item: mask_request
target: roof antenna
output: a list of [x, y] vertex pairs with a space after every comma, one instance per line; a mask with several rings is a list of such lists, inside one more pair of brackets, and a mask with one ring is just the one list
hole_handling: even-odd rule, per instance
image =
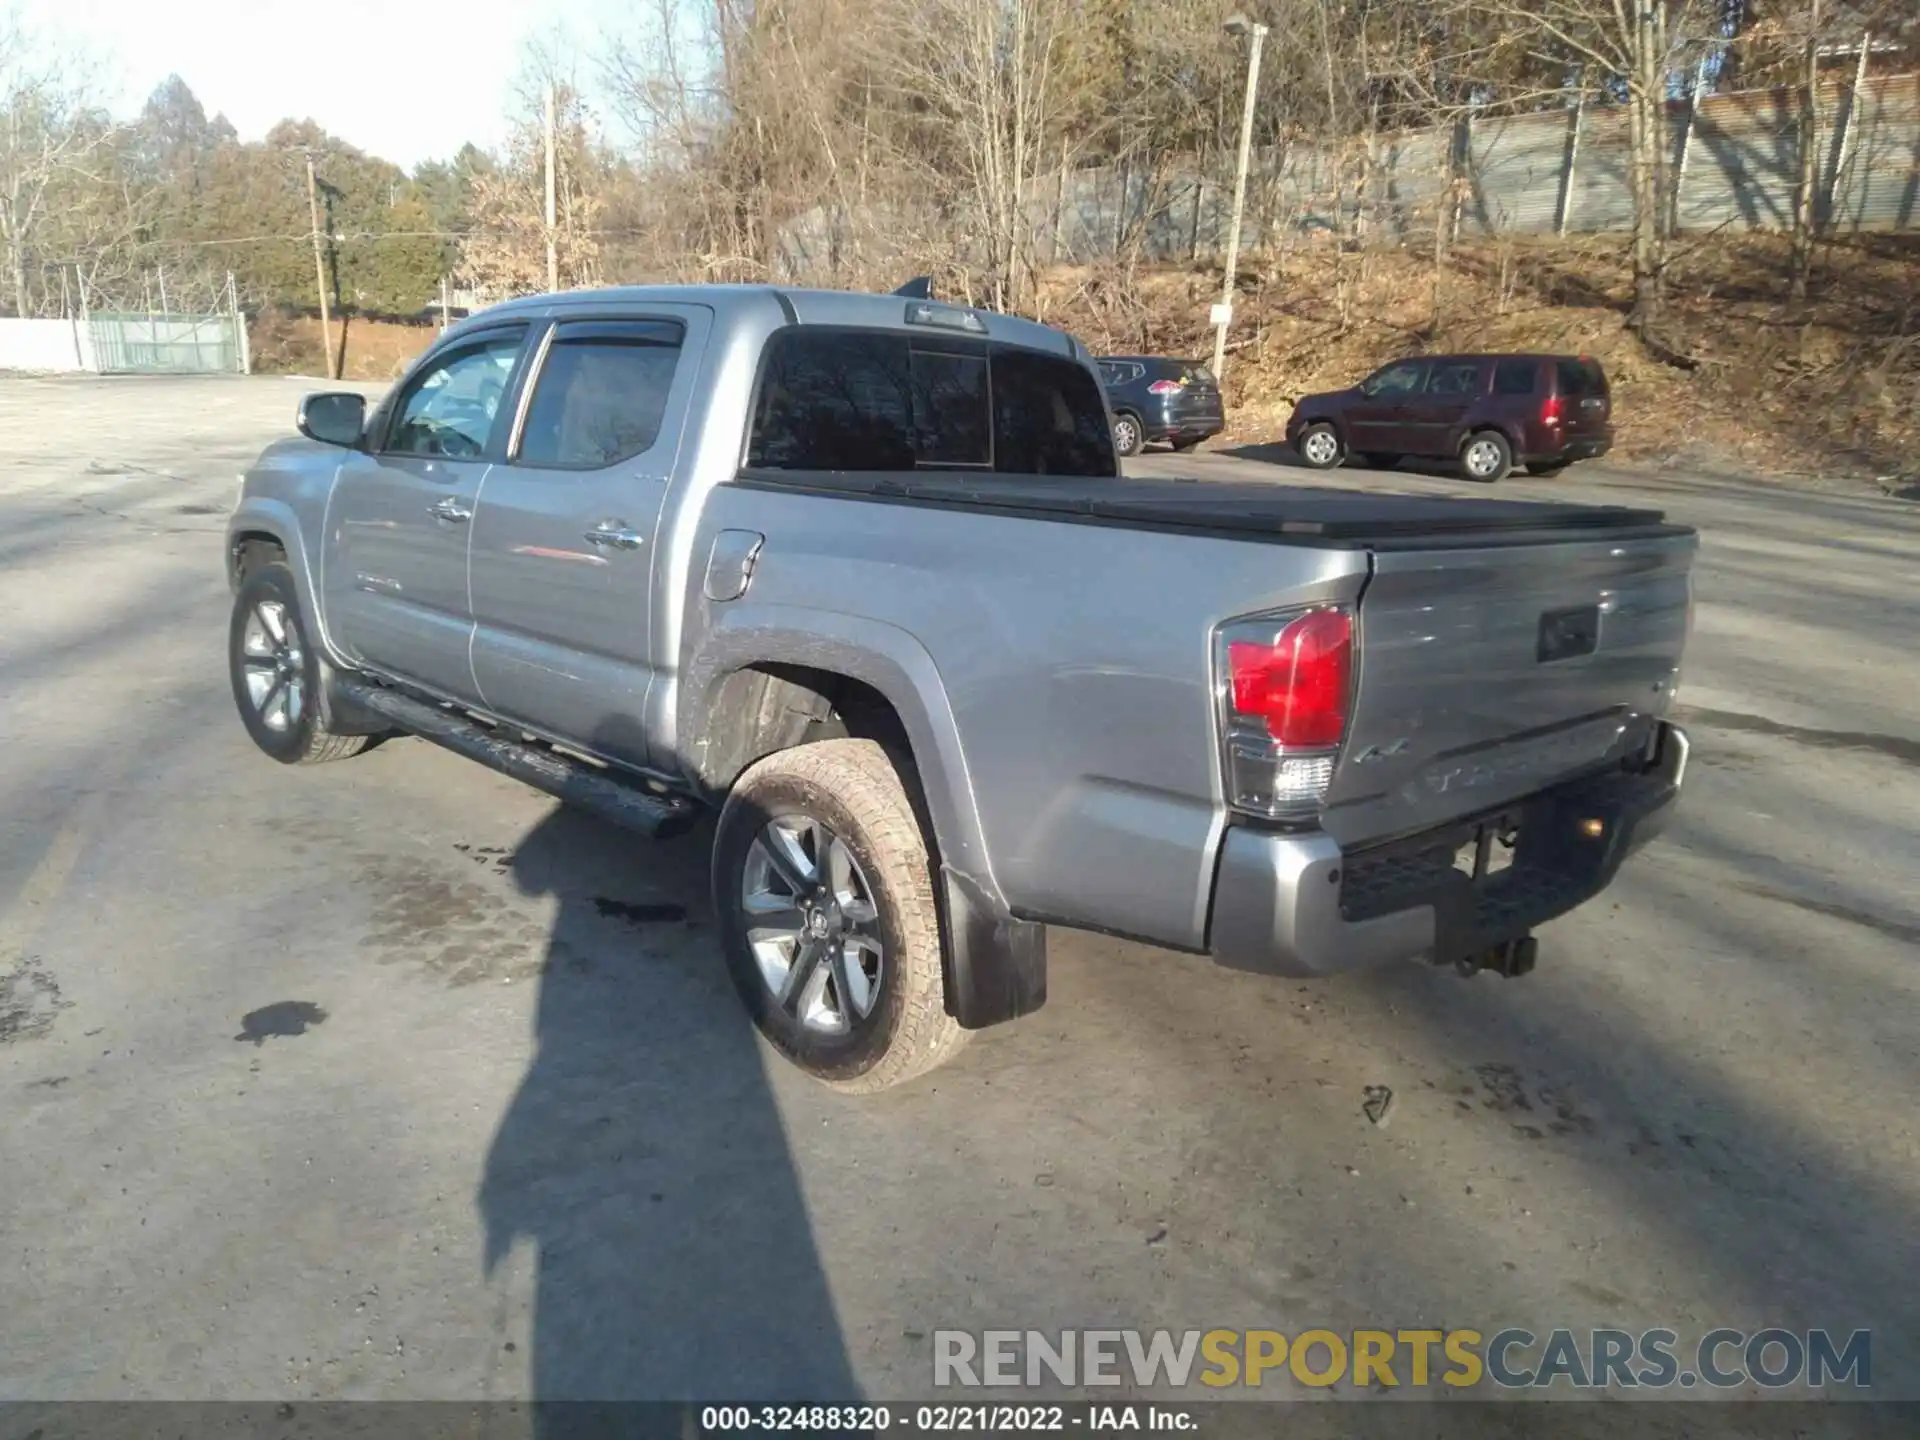
[[932, 278], [929, 274], [913, 278], [892, 293], [897, 296], [910, 299], [931, 301], [932, 297]]

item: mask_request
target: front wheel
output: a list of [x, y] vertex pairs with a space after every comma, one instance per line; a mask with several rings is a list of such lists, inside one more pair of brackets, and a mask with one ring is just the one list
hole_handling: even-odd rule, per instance
[[1114, 418], [1112, 429], [1113, 443], [1118, 454], [1123, 457], [1131, 457], [1140, 453], [1144, 444], [1144, 434], [1139, 421], [1132, 416], [1122, 414]]
[[1340, 463], [1343, 449], [1338, 434], [1330, 423], [1320, 422], [1308, 426], [1299, 436], [1297, 446], [1301, 458], [1310, 469], [1329, 470]]
[[236, 595], [230, 625], [229, 648], [230, 678], [235, 701], [250, 736], [264, 753], [285, 764], [317, 763], [346, 758], [361, 752], [373, 742], [369, 736], [335, 733], [323, 717], [320, 696], [325, 677], [324, 663], [306, 637], [291, 570], [283, 560], [274, 560], [248, 573]]
[[1497, 431], [1487, 430], [1470, 435], [1462, 448], [1460, 457], [1463, 470], [1469, 479], [1484, 483], [1492, 483], [1501, 480], [1510, 472], [1513, 462], [1512, 450], [1506, 438]]
[[712, 882], [731, 979], [758, 1028], [774, 1047], [808, 1074], [845, 1093], [870, 1093], [895, 1086], [939, 1066], [957, 1050], [966, 1035], [945, 1008], [940, 927], [927, 844], [900, 774], [884, 748], [869, 740], [837, 739], [801, 746], [764, 758], [739, 777], [725, 803], [716, 830]]

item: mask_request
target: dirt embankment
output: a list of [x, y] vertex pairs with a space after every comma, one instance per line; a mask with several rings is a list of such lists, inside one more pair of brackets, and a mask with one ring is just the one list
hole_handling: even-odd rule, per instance
[[[1335, 255], [1329, 247], [1302, 246], [1281, 257], [1255, 257], [1244, 265], [1227, 373], [1231, 442], [1275, 439], [1298, 395], [1346, 386], [1398, 355], [1423, 352], [1533, 350], [1595, 354], [1612, 375], [1622, 456], [1781, 476], [1920, 477], [1920, 234], [1846, 236], [1821, 250], [1806, 308], [1796, 316], [1787, 304], [1787, 241], [1776, 235], [1685, 237], [1676, 242], [1659, 338], [1682, 363], [1656, 357], [1625, 325], [1632, 292], [1623, 239], [1543, 239], [1461, 245], [1438, 270], [1430, 254], [1388, 249]], [[1207, 309], [1220, 293], [1218, 268], [1143, 267], [1130, 279], [1117, 267], [1058, 269], [1042, 285], [1046, 319], [1067, 326], [1097, 351], [1211, 356]]]
[[[437, 325], [419, 325], [351, 318], [347, 319], [344, 378], [365, 381], [391, 381], [439, 334]], [[257, 372], [322, 376], [328, 372], [318, 318], [294, 316], [270, 310], [255, 315], [248, 326], [252, 368]], [[340, 321], [333, 320], [333, 344], [339, 345]]]

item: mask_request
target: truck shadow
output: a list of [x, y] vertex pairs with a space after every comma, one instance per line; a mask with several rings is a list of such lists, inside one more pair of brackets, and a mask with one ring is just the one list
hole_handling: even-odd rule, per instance
[[[520, 1240], [531, 1244], [536, 1260], [530, 1386], [538, 1435], [636, 1434], [647, 1413], [549, 1402], [713, 1399], [845, 1400], [857, 1394], [800, 1185], [756, 1036], [708, 945], [689, 947], [675, 931], [713, 932], [705, 901], [710, 825], [678, 841], [648, 844], [565, 807], [555, 807], [499, 865], [521, 891], [557, 902], [537, 1001], [536, 1054], [494, 1137], [477, 1193], [489, 1276]], [[679, 1416], [661, 1416], [664, 1433], [678, 1433]]]

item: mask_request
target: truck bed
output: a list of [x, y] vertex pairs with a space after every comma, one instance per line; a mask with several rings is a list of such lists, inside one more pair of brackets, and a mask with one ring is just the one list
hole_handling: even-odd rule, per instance
[[758, 469], [731, 482], [744, 487], [803, 491], [887, 503], [1004, 513], [1054, 521], [1171, 531], [1328, 548], [1381, 550], [1539, 543], [1686, 534], [1688, 528], [1669, 524], [1660, 510], [1497, 499], [1478, 496], [1436, 497], [1366, 493], [1320, 486], [1150, 478], [1029, 477], [977, 471], [859, 472], [793, 472]]

